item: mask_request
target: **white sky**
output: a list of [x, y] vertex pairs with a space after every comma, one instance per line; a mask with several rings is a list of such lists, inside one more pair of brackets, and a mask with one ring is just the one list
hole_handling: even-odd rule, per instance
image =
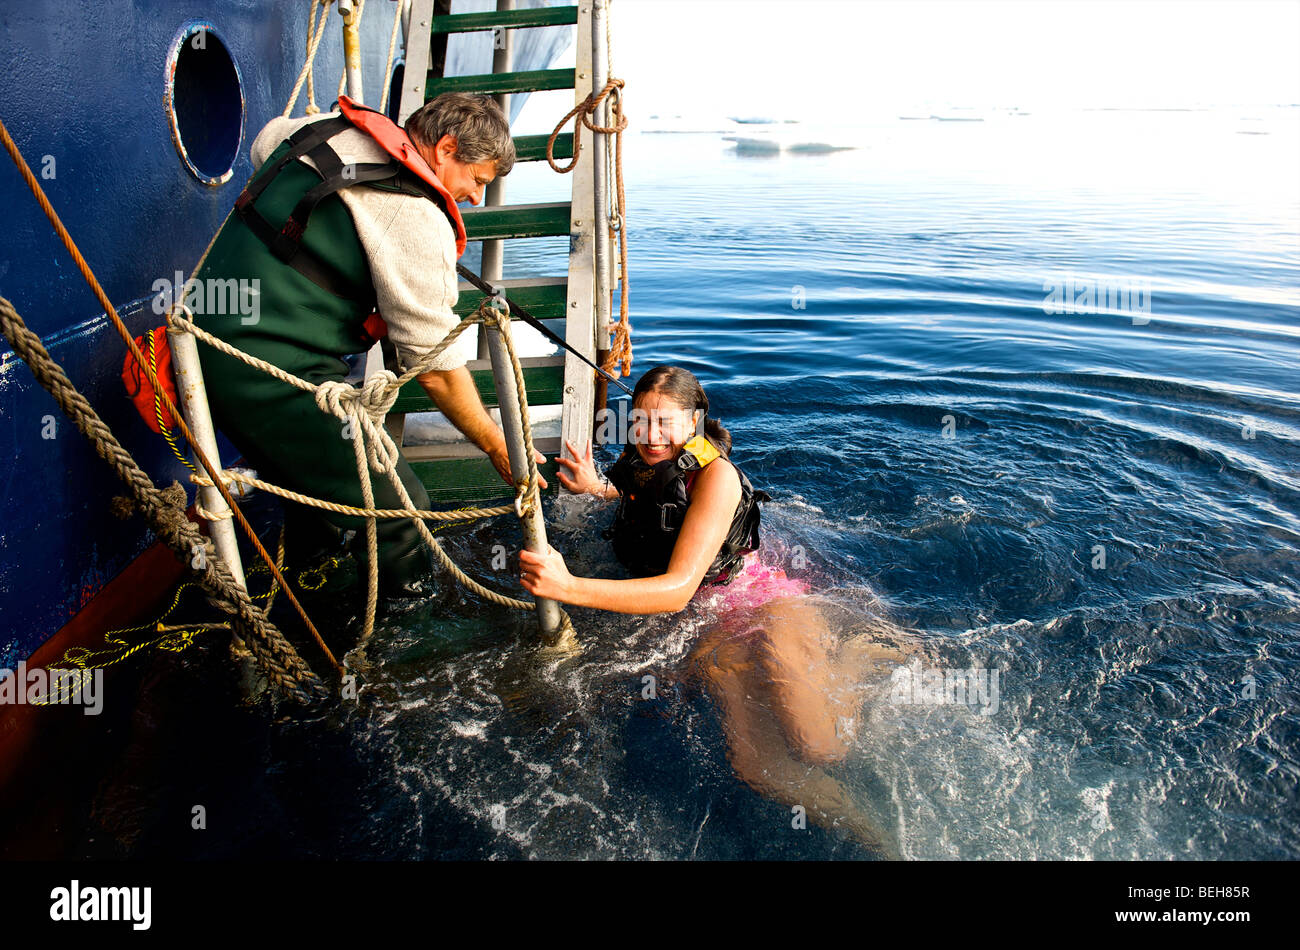
[[1300, 1], [1226, 2], [1022, 0], [912, 0], [613, 0], [613, 73], [628, 80], [627, 98], [639, 114], [756, 115], [807, 119], [829, 118], [849, 104], [858, 112], [906, 113], [954, 106], [1035, 108], [1095, 106], [1181, 107], [1220, 104], [1300, 103]]

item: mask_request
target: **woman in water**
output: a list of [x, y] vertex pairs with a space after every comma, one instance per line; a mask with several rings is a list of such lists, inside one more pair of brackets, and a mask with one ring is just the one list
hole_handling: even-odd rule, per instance
[[632, 614], [679, 612], [695, 597], [723, 620], [709, 629], [692, 651], [688, 668], [700, 677], [720, 710], [731, 763], [738, 776], [759, 793], [793, 806], [803, 806], [809, 818], [825, 827], [845, 829], [869, 845], [892, 856], [894, 848], [854, 803], [845, 788], [822, 769], [846, 756], [857, 717], [856, 693], [870, 664], [899, 654], [865, 636], [840, 645], [817, 605], [804, 597], [808, 585], [758, 561], [758, 500], [767, 500], [730, 460], [730, 433], [707, 414], [709, 402], [695, 375], [680, 367], [656, 366], [641, 377], [634, 390], [630, 444], [604, 477], [596, 471], [590, 444], [583, 454], [568, 442], [573, 459], [560, 457], [559, 481], [570, 491], [620, 503], [612, 535], [617, 558], [637, 577], [626, 580], [574, 577], [558, 552], [521, 552], [521, 583], [531, 594], [570, 604]]

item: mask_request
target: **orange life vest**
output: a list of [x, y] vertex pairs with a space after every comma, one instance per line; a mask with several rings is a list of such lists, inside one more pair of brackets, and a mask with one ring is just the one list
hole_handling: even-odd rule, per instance
[[457, 256], [463, 255], [467, 244], [467, 237], [464, 222], [456, 202], [446, 187], [437, 177], [430, 166], [420, 155], [406, 132], [381, 113], [354, 102], [345, 95], [338, 99], [341, 114], [353, 125], [365, 132], [392, 157], [431, 186], [444, 198], [446, 212], [453, 224], [456, 235]]

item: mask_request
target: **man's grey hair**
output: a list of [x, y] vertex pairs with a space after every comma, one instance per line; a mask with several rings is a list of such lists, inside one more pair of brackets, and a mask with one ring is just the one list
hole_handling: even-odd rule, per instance
[[491, 96], [450, 92], [439, 95], [411, 114], [405, 124], [405, 130], [418, 146], [432, 149], [445, 134], [456, 139], [456, 158], [467, 165], [494, 160], [498, 177], [508, 174], [517, 158], [507, 119], [499, 104]]

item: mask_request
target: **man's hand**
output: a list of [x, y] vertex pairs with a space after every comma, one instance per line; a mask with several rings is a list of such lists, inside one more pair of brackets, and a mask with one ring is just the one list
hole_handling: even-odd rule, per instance
[[[508, 485], [515, 485], [512, 473], [508, 451], [502, 434], [499, 444], [486, 451], [493, 465]], [[540, 451], [534, 450], [536, 460], [539, 466], [545, 464], [547, 460]], [[542, 490], [547, 488], [548, 484], [539, 469], [538, 476], [539, 486]]]
[[[432, 400], [450, 421], [478, 447], [484, 451], [507, 484], [514, 485], [504, 434], [484, 408], [470, 372], [463, 366], [453, 370], [427, 372], [417, 378]], [[539, 452], [534, 452], [538, 465], [546, 463], [545, 457]], [[549, 485], [539, 472], [539, 487], [545, 489]]]

